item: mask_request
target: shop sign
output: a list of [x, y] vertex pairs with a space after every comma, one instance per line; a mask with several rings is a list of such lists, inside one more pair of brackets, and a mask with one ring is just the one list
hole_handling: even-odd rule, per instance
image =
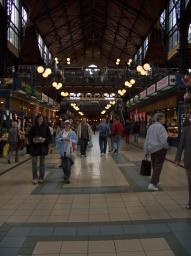
[[48, 99], [48, 103], [51, 105], [54, 105], [54, 100], [53, 99], [49, 97]]
[[169, 86], [175, 86], [176, 84], [176, 76], [174, 75], [169, 75], [171, 76], [167, 76], [162, 79], [161, 80], [157, 82], [157, 91], [159, 91]]
[[41, 97], [41, 101], [44, 102], [48, 102], [48, 96], [43, 93], [42, 93]]
[[168, 86], [170, 84], [168, 83], [169, 79], [168, 78], [170, 77], [167, 76], [165, 77], [159, 81], [157, 83], [157, 91], [159, 91], [164, 88]]
[[152, 85], [151, 86], [147, 88], [147, 96], [154, 94], [156, 91], [156, 85], [154, 84]]
[[139, 95], [140, 99], [144, 99], [146, 96], [146, 90], [142, 91]]
[[171, 86], [175, 86], [176, 84], [176, 76], [174, 75], [170, 75], [169, 78], [169, 85]]

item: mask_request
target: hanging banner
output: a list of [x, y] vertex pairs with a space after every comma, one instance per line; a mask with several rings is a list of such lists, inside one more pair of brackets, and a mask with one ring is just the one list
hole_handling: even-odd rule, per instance
[[164, 88], [168, 86], [168, 80], [169, 82], [168, 77], [167, 75], [166, 77], [165, 77], [159, 81], [157, 83], [157, 91], [159, 91]]
[[51, 105], [54, 105], [54, 100], [53, 99], [49, 97], [48, 99], [48, 103]]
[[48, 103], [48, 96], [43, 93], [41, 95], [41, 101], [44, 102]]
[[154, 84], [150, 86], [147, 88], [147, 96], [154, 94], [156, 91], [156, 85]]
[[142, 91], [139, 95], [139, 98], [142, 99], [144, 99], [146, 96], [146, 90]]
[[164, 78], [157, 82], [157, 91], [159, 91], [169, 86], [175, 86], [176, 84], [176, 76], [174, 75], [170, 75], [165, 77]]

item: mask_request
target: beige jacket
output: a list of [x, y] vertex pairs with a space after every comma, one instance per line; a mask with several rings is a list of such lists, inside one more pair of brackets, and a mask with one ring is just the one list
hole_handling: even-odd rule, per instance
[[[91, 141], [93, 132], [92, 131], [92, 130], [89, 124], [87, 122], [88, 129], [88, 133], [89, 141]], [[80, 124], [77, 129], [77, 133], [78, 139], [81, 139], [81, 124]]]

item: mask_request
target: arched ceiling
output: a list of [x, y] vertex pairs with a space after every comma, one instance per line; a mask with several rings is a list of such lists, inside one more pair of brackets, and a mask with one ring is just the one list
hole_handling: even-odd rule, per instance
[[66, 64], [66, 58], [70, 56], [72, 64], [81, 65], [94, 63], [98, 65], [113, 65], [118, 57], [123, 63], [135, 54], [143, 41], [160, 15], [165, 6], [168, 1], [164, 0], [133, 0], [129, 1], [123, 0], [40, 0], [22, 0], [29, 11], [31, 19], [44, 40], [49, 49], [53, 55], [59, 58], [61, 64]]

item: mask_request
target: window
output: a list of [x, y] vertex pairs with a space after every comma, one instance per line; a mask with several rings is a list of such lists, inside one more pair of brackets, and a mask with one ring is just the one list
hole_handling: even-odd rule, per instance
[[88, 75], [93, 75], [91, 76], [95, 75], [98, 71], [100, 71], [100, 69], [98, 69], [96, 65], [92, 64], [87, 67], [89, 68], [84, 69], [90, 74]]
[[145, 58], [148, 47], [149, 38], [147, 37], [144, 42], [143, 45], [143, 57]]
[[178, 26], [180, 11], [180, 0], [170, 0], [169, 5], [169, 11], [167, 15], [168, 15], [168, 49], [170, 50], [176, 46], [179, 42], [179, 33]]
[[20, 1], [18, 0], [8, 0], [7, 7], [8, 5], [7, 11], [8, 17], [9, 15], [8, 28], [8, 39], [15, 47], [15, 48], [19, 49], [20, 45], [20, 26], [21, 16]]
[[26, 10], [22, 7], [22, 26], [23, 28], [26, 24], [28, 17]]
[[39, 35], [38, 34], [38, 39], [39, 51], [40, 49], [41, 56], [47, 65], [48, 64], [51, 62], [52, 56], [44, 42], [41, 36]]
[[188, 34], [188, 42], [191, 43], [191, 24], [189, 25]]
[[166, 10], [164, 10], [160, 17], [160, 23], [163, 29], [165, 29], [166, 21]]

